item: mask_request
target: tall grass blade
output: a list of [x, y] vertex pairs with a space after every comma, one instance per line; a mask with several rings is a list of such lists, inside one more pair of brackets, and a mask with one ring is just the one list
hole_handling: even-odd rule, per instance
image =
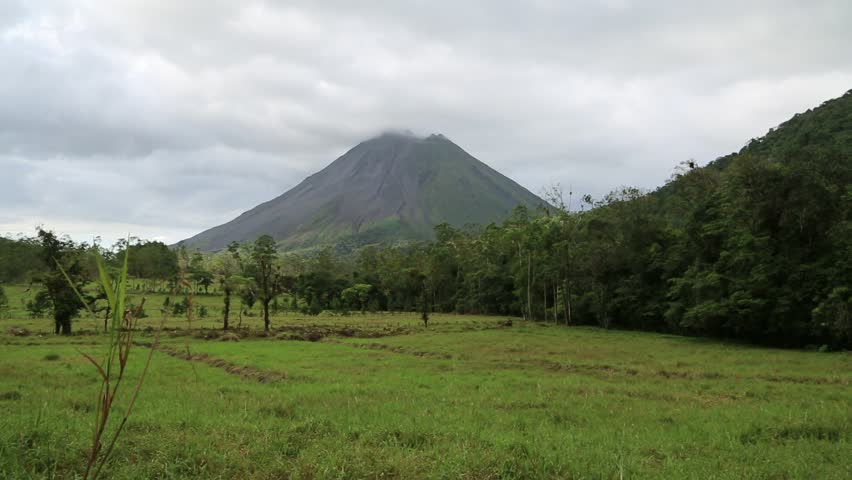
[[[133, 342], [133, 331], [136, 326], [136, 319], [141, 313], [144, 302], [144, 297], [138, 309], [126, 310], [129, 249], [126, 248], [121, 268], [116, 280], [111, 279], [99, 254], [95, 253], [99, 282], [105, 293], [110, 311], [110, 319], [108, 327], [109, 341], [104, 361], [99, 362], [84, 352], [80, 352], [97, 370], [101, 378], [101, 383], [96, 404], [92, 442], [84, 475], [85, 480], [98, 478], [107, 462], [131, 414], [150, 366], [154, 351], [157, 347], [162, 329], [165, 323], [165, 315], [163, 318], [142, 370], [120, 422], [112, 433], [106, 437], [110, 418], [120, 386], [122, 382]], [[94, 312], [62, 266], [57, 262], [59, 269], [77, 296], [92, 316], [96, 316]], [[110, 438], [105, 451], [103, 448], [105, 438]], [[114, 366], [115, 360], [120, 364], [116, 372]]]
[[99, 278], [102, 287], [107, 297], [108, 304], [112, 307], [116, 304], [115, 299], [115, 293], [114, 286], [109, 278], [100, 255], [96, 255], [95, 257], [98, 270]]

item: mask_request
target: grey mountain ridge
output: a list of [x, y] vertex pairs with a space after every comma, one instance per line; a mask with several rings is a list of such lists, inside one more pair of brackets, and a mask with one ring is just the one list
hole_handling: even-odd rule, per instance
[[446, 222], [457, 227], [468, 223], [485, 224], [504, 220], [518, 204], [534, 208], [545, 203], [540, 198], [475, 158], [441, 134], [434, 134], [424, 138], [407, 133], [386, 133], [359, 144], [318, 172], [309, 176], [298, 185], [276, 198], [257, 206], [226, 223], [200, 233], [184, 241], [188, 247], [204, 250], [220, 250], [233, 241], [240, 242], [251, 241], [263, 234], [271, 234], [283, 249], [307, 248], [322, 244], [331, 244], [345, 239], [358, 243], [404, 240], [422, 240], [432, 238], [434, 225]]

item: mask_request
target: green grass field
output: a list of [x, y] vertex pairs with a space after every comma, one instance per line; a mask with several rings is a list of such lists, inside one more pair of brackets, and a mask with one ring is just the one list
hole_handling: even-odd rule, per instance
[[[220, 342], [213, 330], [166, 331], [131, 419], [116, 448], [105, 478], [466, 478], [549, 478], [852, 479], [852, 354], [777, 350], [672, 336], [515, 322], [510, 327], [500, 325], [506, 318], [435, 315], [426, 330], [413, 313], [313, 318], [290, 314], [273, 318], [274, 335], [265, 338], [243, 331], [239, 342]], [[50, 336], [50, 319], [25, 319], [18, 309], [0, 324], [0, 478], [74, 478], [82, 475], [91, 436], [99, 376], [80, 353], [100, 354], [106, 342], [91, 319], [78, 319], [72, 338]], [[137, 376], [154, 334], [140, 331], [130, 374]], [[34, 334], [20, 337], [7, 333], [12, 326], [26, 327]], [[7, 287], [14, 307], [24, 288]], [[305, 330], [317, 333], [313, 341], [292, 340]], [[257, 332], [259, 317], [247, 317], [243, 324]], [[216, 327], [218, 318], [203, 319], [197, 327]], [[198, 298], [217, 308], [217, 296]], [[187, 327], [174, 318], [170, 327]]]

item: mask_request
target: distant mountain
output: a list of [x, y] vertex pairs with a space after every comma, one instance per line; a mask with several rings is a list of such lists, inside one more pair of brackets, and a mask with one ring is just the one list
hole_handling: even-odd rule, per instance
[[458, 227], [468, 223], [482, 224], [503, 221], [518, 204], [534, 208], [546, 203], [534, 194], [475, 158], [441, 134], [434, 134], [425, 138], [399, 133], [388, 133], [360, 143], [319, 172], [310, 176], [291, 190], [242, 214], [231, 221], [203, 232], [184, 241], [187, 246], [204, 250], [220, 250], [233, 241], [251, 241], [263, 234], [271, 234], [284, 250], [304, 248], [343, 241], [353, 244], [365, 244], [383, 241], [430, 239], [435, 225], [445, 222]]

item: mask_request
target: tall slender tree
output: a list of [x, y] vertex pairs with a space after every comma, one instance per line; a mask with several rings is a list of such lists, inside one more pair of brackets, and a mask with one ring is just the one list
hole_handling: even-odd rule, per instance
[[263, 315], [264, 327], [264, 331], [269, 331], [270, 327], [269, 312], [269, 306], [273, 299], [281, 293], [281, 282], [279, 270], [276, 264], [278, 256], [274, 239], [269, 235], [263, 235], [253, 242], [251, 250], [251, 259], [254, 264], [254, 277], [257, 288], [257, 296], [261, 303]]
[[229, 246], [227, 251], [221, 252], [212, 257], [210, 261], [210, 268], [216, 276], [222, 291], [223, 301], [223, 330], [229, 330], [229, 323], [232, 297], [234, 293], [245, 284], [245, 278], [241, 275], [241, 271], [239, 258], [238, 245], [234, 242]]

